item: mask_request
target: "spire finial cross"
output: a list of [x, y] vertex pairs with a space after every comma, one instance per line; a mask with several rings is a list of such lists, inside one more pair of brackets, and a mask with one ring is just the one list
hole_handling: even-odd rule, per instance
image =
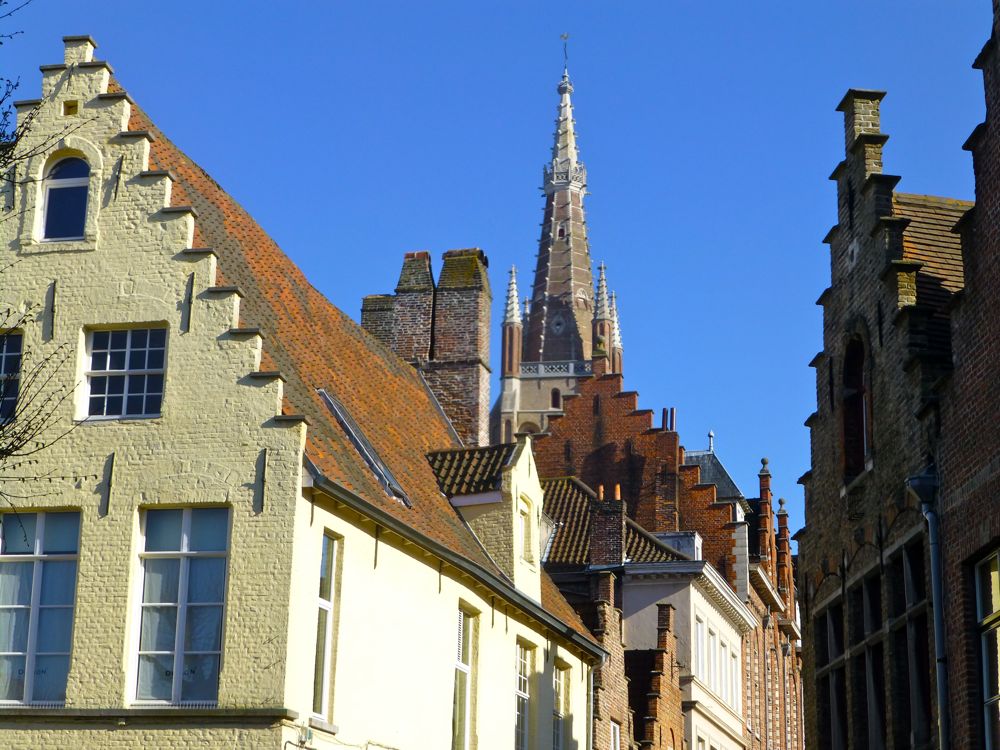
[[564, 33], [560, 35], [560, 39], [563, 41], [564, 57], [564, 67], [568, 67], [568, 41], [570, 37], [569, 33]]

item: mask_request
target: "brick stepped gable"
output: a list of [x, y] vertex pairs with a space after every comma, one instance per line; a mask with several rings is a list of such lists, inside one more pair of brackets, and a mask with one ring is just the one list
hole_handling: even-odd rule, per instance
[[550, 417], [549, 432], [538, 437], [535, 443], [537, 464], [542, 477], [575, 476], [590, 487], [620, 485], [627, 504], [629, 516], [650, 533], [697, 529], [703, 536], [705, 557], [733, 582], [732, 557], [731, 511], [728, 504], [716, 503], [716, 485], [701, 483], [701, 471], [698, 465], [684, 465], [684, 453], [677, 431], [654, 426], [652, 410], [638, 409], [638, 394], [633, 391], [622, 391], [623, 375], [611, 374], [580, 381], [580, 394], [564, 398], [564, 414]]

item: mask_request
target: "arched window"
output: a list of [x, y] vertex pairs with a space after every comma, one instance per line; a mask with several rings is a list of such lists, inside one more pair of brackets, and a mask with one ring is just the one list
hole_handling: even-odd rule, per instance
[[58, 240], [83, 238], [86, 214], [88, 189], [90, 170], [88, 165], [82, 158], [70, 157], [59, 161], [53, 165], [46, 176], [44, 184], [44, 238]]
[[512, 430], [512, 424], [510, 420], [505, 420], [504, 425], [504, 433], [503, 442], [508, 443], [512, 442], [513, 437]]
[[556, 409], [561, 409], [561, 394], [559, 388], [553, 388], [551, 391], [551, 408]]
[[865, 471], [866, 460], [871, 450], [871, 393], [865, 359], [865, 348], [861, 338], [855, 337], [848, 342], [844, 362], [842, 403], [844, 476], [848, 481]]

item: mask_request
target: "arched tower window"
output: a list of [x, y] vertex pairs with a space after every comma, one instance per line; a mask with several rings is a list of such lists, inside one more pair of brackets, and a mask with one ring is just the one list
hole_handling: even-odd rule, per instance
[[82, 239], [84, 235], [90, 169], [86, 161], [75, 156], [57, 161], [50, 169], [44, 180], [44, 238], [52, 240]]
[[551, 408], [556, 409], [561, 409], [561, 391], [557, 388], [553, 388], [551, 391]]
[[865, 358], [865, 349], [863, 341], [857, 336], [848, 341], [844, 362], [842, 401], [843, 439], [843, 459], [845, 480], [850, 480], [863, 472], [871, 449], [872, 423], [871, 392]]
[[512, 430], [512, 425], [510, 420], [505, 420], [504, 425], [504, 433], [503, 442], [508, 443], [512, 442], [513, 437]]

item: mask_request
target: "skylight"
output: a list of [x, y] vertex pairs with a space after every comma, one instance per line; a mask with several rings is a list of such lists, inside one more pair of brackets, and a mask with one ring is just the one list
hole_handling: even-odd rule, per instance
[[358, 452], [367, 464], [387, 493], [397, 498], [408, 508], [413, 506], [397, 480], [375, 450], [346, 408], [337, 398], [328, 393], [323, 389], [317, 390]]

